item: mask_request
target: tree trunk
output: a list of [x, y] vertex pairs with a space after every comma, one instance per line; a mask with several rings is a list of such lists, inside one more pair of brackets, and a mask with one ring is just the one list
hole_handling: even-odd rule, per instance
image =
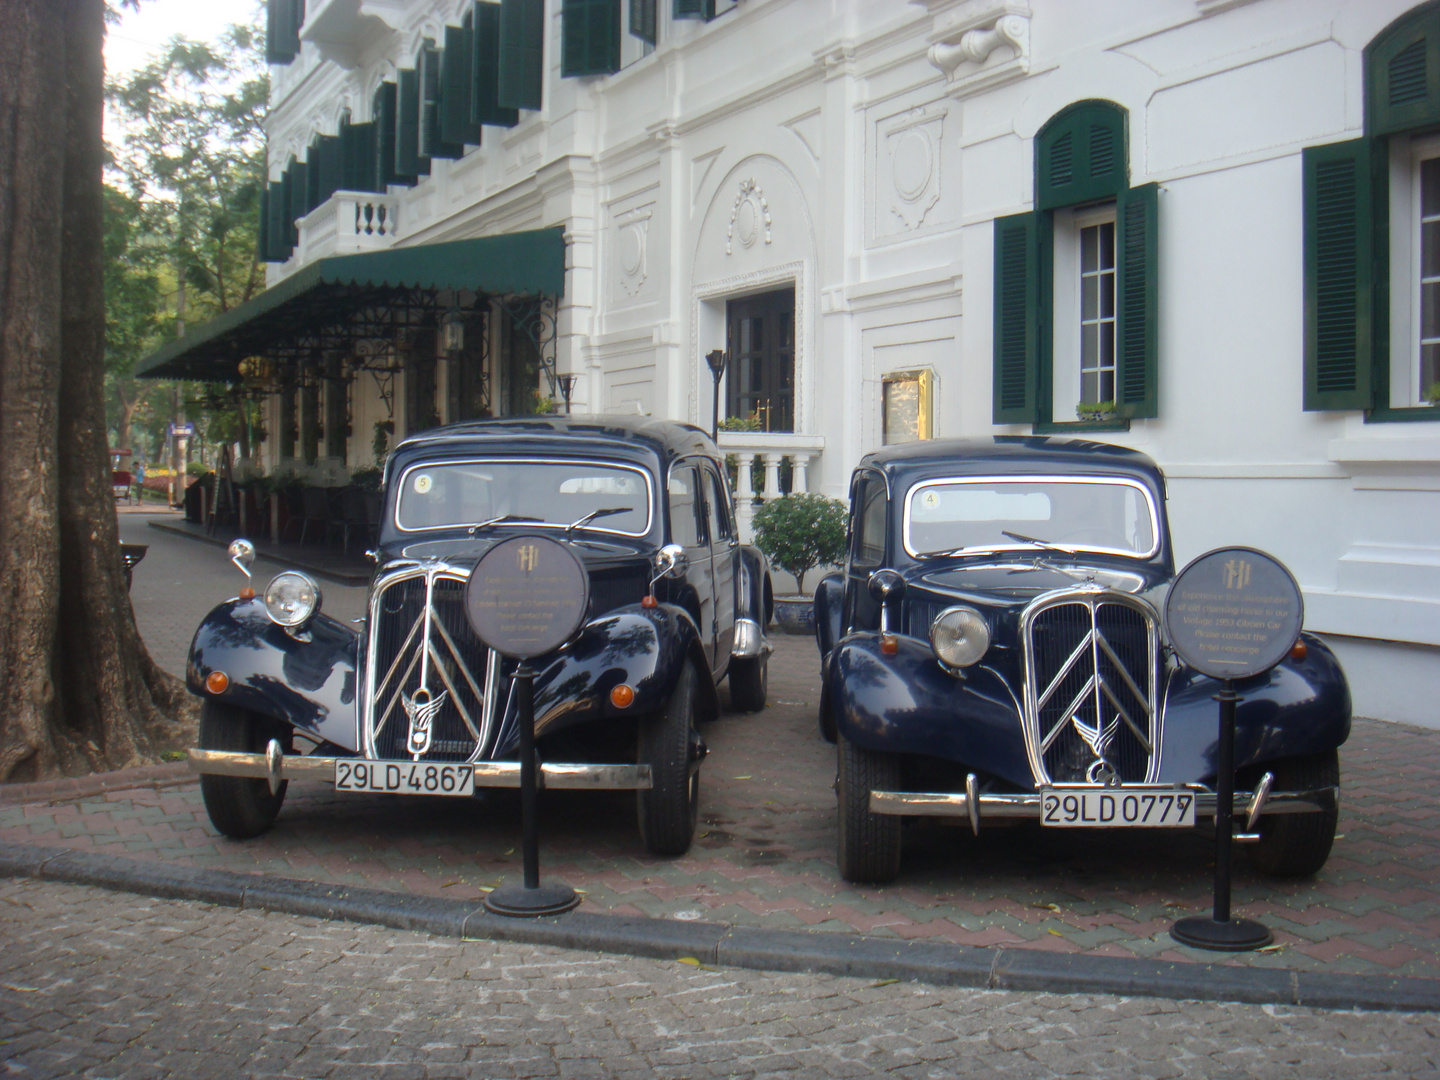
[[110, 475], [104, 408], [102, 203], [103, 0], [0, 0], [0, 397], [6, 465], [0, 472], [0, 702], [0, 781], [135, 765], [184, 740], [191, 710], [181, 683], [157, 669], [139, 638], [124, 583]]

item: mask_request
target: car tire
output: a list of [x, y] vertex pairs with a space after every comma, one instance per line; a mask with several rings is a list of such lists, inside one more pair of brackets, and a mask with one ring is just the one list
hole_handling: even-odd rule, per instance
[[853, 744], [841, 734], [837, 737], [838, 865], [841, 876], [850, 882], [878, 884], [894, 880], [900, 872], [902, 842], [900, 816], [874, 814], [868, 809], [871, 790], [896, 790], [900, 781], [899, 760], [896, 756], [867, 750]]
[[[1305, 878], [1315, 876], [1327, 861], [1335, 836], [1338, 820], [1338, 806], [1320, 813], [1262, 816], [1256, 826], [1261, 838], [1247, 846], [1252, 867], [1267, 875], [1289, 878]], [[1338, 752], [1333, 750], [1325, 753], [1281, 760], [1268, 767], [1275, 777], [1274, 790], [1279, 791], [1306, 790], [1339, 785]]]
[[768, 657], [732, 659], [729, 671], [729, 679], [731, 703], [738, 711], [750, 713], [761, 711], [765, 707], [768, 691]]
[[[202, 798], [212, 824], [222, 834], [235, 839], [249, 839], [264, 833], [274, 824], [285, 798], [288, 782], [283, 780], [272, 795], [267, 779], [237, 776], [202, 775], [200, 781]], [[280, 739], [283, 747], [289, 740], [284, 725], [251, 711], [207, 700], [202, 706], [198, 740], [200, 749], [263, 754], [270, 738]]]
[[696, 701], [696, 673], [693, 664], [685, 662], [669, 700], [659, 715], [640, 721], [637, 742], [637, 762], [651, 767], [652, 788], [637, 791], [639, 827], [642, 840], [651, 853], [664, 856], [680, 856], [688, 850], [697, 825], [699, 797], [699, 771], [690, 767], [694, 749], [699, 741], [695, 729]]

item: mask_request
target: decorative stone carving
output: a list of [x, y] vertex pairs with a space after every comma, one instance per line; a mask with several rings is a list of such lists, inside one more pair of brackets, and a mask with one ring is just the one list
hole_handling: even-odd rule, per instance
[[752, 177], [739, 182], [739, 190], [733, 204], [726, 235], [726, 255], [733, 254], [734, 242], [737, 238], [743, 247], [750, 249], [762, 233], [766, 245], [772, 242], [772, 220], [767, 201], [761, 188]]
[[[928, 58], [930, 63], [943, 73], [956, 96], [1025, 76], [1030, 69], [1030, 14], [1027, 6], [1011, 2], [985, 5], [968, 18], [938, 19]], [[993, 59], [995, 52], [1005, 49], [1007, 55]]]
[[882, 175], [887, 171], [892, 188], [890, 207], [905, 229], [914, 230], [922, 225], [928, 212], [940, 200], [942, 175], [940, 153], [944, 119], [948, 110], [932, 107], [916, 109], [891, 121], [882, 128], [883, 145]]
[[648, 228], [652, 215], [652, 206], [648, 206], [624, 212], [616, 216], [617, 236], [617, 262], [620, 286], [627, 295], [633, 297], [639, 293], [647, 277]]

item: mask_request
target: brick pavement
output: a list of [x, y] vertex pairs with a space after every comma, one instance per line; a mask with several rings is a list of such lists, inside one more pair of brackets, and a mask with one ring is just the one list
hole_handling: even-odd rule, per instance
[[1291, 1007], [977, 990], [843, 976], [756, 972], [498, 942], [456, 942], [393, 929], [109, 893], [81, 886], [12, 879], [0, 887], [0, 1071], [30, 1077], [142, 1078], [148, 1080], [248, 1077], [677, 1077], [790, 1077], [796, 1080], [878, 1075], [914, 1080], [959, 1076], [1038, 1078], [1054, 1076], [1200, 1078], [1435, 1076], [1440, 1014], [1330, 1012]]
[[[1328, 865], [1314, 882], [1282, 883], [1257, 876], [1238, 858], [1234, 894], [1235, 915], [1262, 919], [1277, 935], [1274, 949], [1226, 958], [1174, 945], [1167, 932], [1175, 917], [1210, 909], [1212, 843], [1198, 834], [1055, 834], [1030, 823], [970, 831], [925, 823], [907, 830], [904, 871], [897, 883], [879, 888], [853, 886], [839, 879], [834, 862], [833, 749], [815, 735], [818, 664], [812, 641], [780, 636], [771, 666], [770, 707], [755, 716], [728, 714], [704, 732], [712, 751], [703, 772], [701, 825], [691, 852], [679, 859], [652, 858], [639, 845], [631, 795], [547, 792], [542, 823], [542, 872], [584, 891], [587, 910], [780, 928], [810, 929], [1077, 953], [1371, 974], [1440, 975], [1440, 732], [1360, 719], [1342, 754], [1344, 789], [1339, 837]], [[468, 802], [337, 795], [322, 783], [296, 784], [273, 832], [243, 844], [219, 838], [208, 825], [196, 785], [109, 793], [59, 802], [0, 808], [0, 839], [470, 900], [519, 875], [519, 801], [512, 792], [493, 792]], [[232, 592], [235, 582], [212, 553], [212, 573]]]

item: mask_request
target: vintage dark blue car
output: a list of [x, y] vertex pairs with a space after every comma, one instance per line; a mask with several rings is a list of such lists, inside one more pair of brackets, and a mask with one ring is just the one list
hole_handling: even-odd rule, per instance
[[[517, 708], [510, 691], [515, 662], [482, 645], [466, 615], [465, 585], [479, 558], [498, 541], [527, 532], [567, 542], [588, 573], [588, 609], [578, 634], [550, 654], [532, 661], [537, 748], [543, 787], [635, 789], [642, 839], [658, 855], [684, 853], [695, 831], [703, 743], [696, 725], [718, 714], [717, 683], [728, 676], [732, 706], [754, 712], [765, 705], [771, 587], [767, 562], [756, 549], [739, 543], [722, 459], [708, 434], [690, 425], [637, 418], [533, 418], [469, 422], [428, 432], [400, 443], [385, 465], [386, 495], [366, 619], [360, 632], [322, 613], [320, 588], [304, 573], [284, 571], [257, 598], [252, 591], [213, 609], [196, 633], [189, 656], [187, 686], [204, 700], [198, 748], [190, 753], [211, 822], [224, 834], [244, 839], [271, 827], [292, 777], [323, 779], [343, 791], [452, 795], [519, 784]], [[238, 540], [232, 548], [247, 573], [254, 547]]]
[[[1098, 443], [1035, 437], [998, 437], [981, 440], [924, 442], [888, 448], [864, 457], [852, 477], [849, 546], [844, 573], [827, 575], [815, 594], [817, 636], [822, 659], [821, 732], [838, 746], [839, 872], [850, 881], [886, 882], [899, 874], [905, 817], [960, 816], [976, 831], [998, 819], [1028, 818], [1048, 827], [1188, 827], [1215, 814], [1219, 683], [1179, 664], [1164, 636], [1161, 612], [1175, 573], [1161, 471], [1141, 452]], [[1338, 748], [1350, 733], [1349, 687], [1334, 655], [1318, 638], [1304, 633], [1286, 658], [1268, 674], [1237, 682], [1235, 836], [1261, 871], [1284, 876], [1312, 876], [1326, 863], [1335, 833], [1339, 790]]]

